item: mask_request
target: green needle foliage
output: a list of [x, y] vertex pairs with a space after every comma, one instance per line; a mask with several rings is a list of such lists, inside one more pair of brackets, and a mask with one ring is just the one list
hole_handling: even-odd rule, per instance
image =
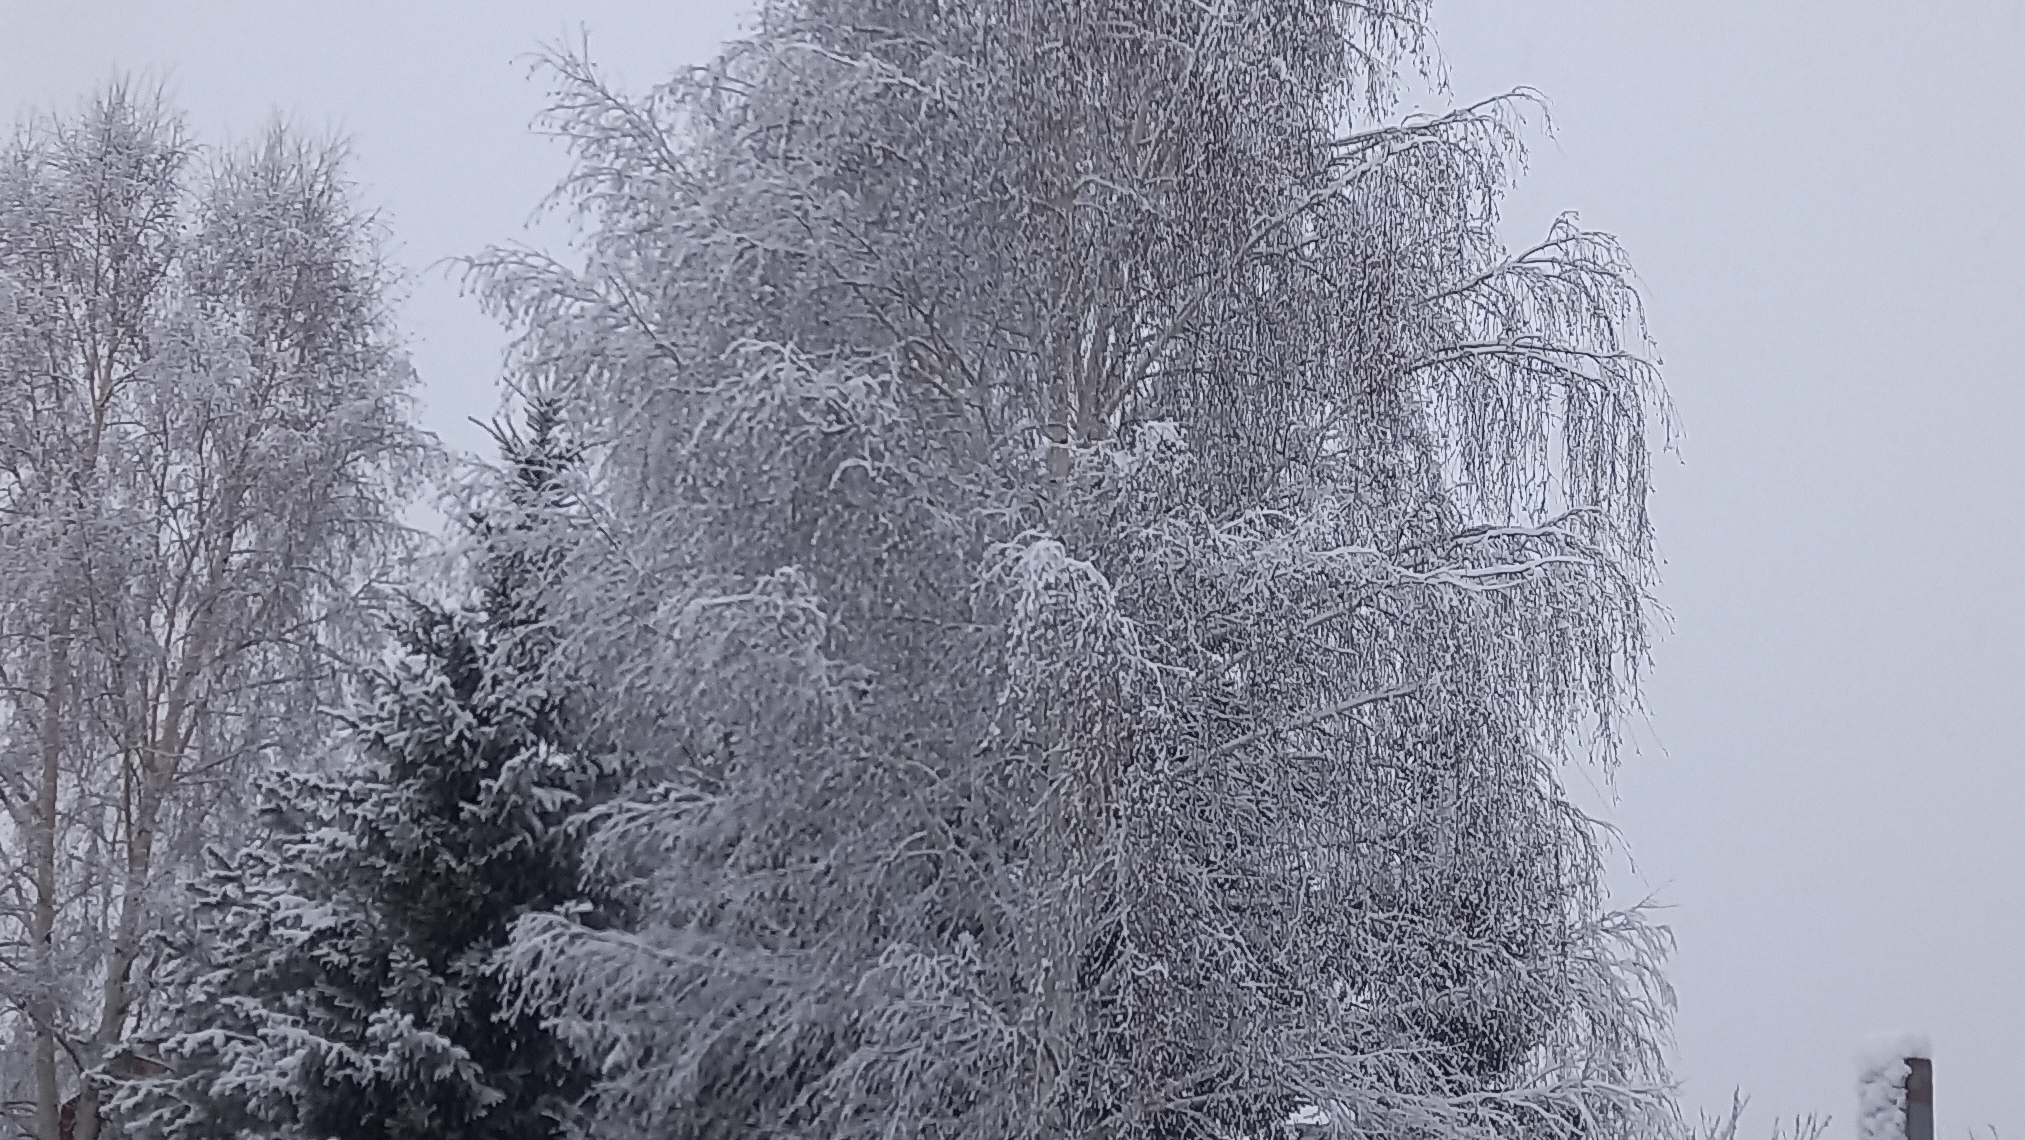
[[528, 437], [505, 436], [509, 465], [498, 508], [476, 519], [478, 607], [471, 611], [417, 603], [398, 631], [398, 657], [374, 680], [375, 698], [350, 731], [346, 758], [328, 773], [276, 775], [266, 783], [257, 840], [229, 856], [217, 851], [199, 889], [187, 959], [180, 966], [183, 1023], [158, 1046], [170, 1073], [126, 1085], [120, 1103], [142, 1135], [530, 1140], [558, 1135], [589, 1083], [589, 1073], [534, 1015], [509, 1016], [493, 966], [516, 918], [566, 906], [578, 897], [579, 861], [565, 822], [599, 787], [602, 772], [573, 747], [569, 693], [549, 668], [546, 624], [534, 589], [557, 560], [549, 547], [573, 455], [558, 433], [553, 407], [534, 408]]

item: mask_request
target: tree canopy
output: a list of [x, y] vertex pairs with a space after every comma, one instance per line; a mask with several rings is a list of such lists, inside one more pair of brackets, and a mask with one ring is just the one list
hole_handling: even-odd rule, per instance
[[447, 574], [390, 591], [385, 563], [412, 545], [398, 515], [431, 450], [414, 426], [377, 223], [354, 205], [340, 150], [277, 131], [205, 164], [174, 114], [117, 86], [78, 116], [37, 121], [0, 155], [0, 917], [0, 991], [31, 1039], [38, 1136], [325, 1137], [1264, 1140], [1304, 1129], [1340, 1136], [1561, 1140], [1677, 1134], [1664, 1062], [1667, 933], [1607, 897], [1600, 827], [1563, 793], [1571, 767], [1609, 772], [1642, 681], [1655, 570], [1646, 477], [1666, 405], [1626, 256], [1571, 215], [1514, 249], [1500, 237], [1499, 201], [1522, 165], [1528, 91], [1428, 115], [1401, 110], [1439, 67], [1424, 0], [765, 0], [750, 35], [644, 94], [616, 91], [583, 52], [551, 52], [548, 127], [570, 144], [573, 251], [493, 250], [464, 264], [478, 296], [515, 334], [508, 371], [526, 426], [496, 430], [505, 461], [458, 498]]
[[598, 731], [642, 765], [642, 790], [593, 819], [591, 879], [628, 900], [628, 921], [604, 930], [541, 913], [521, 920], [510, 953], [520, 999], [601, 1064], [600, 1127], [612, 1135], [1216, 1136], [1262, 1132], [1306, 1108], [1346, 1135], [1600, 1135], [1652, 1130], [1665, 1120], [1663, 932], [1605, 906], [1596, 828], [1560, 791], [1565, 763], [1614, 763], [1617, 724], [1636, 699], [1653, 563], [1645, 506], [1649, 417], [1663, 406], [1626, 263], [1614, 242], [1567, 219], [1517, 252], [1497, 236], [1497, 203], [1518, 162], [1522, 94], [1433, 116], [1398, 116], [1399, 73], [1430, 61], [1424, 4], [1295, 0], [941, 3], [811, 0], [766, 4], [756, 31], [709, 66], [633, 98], [612, 90], [583, 56], [555, 55], [552, 127], [574, 146], [581, 265], [505, 250], [473, 263], [486, 298], [521, 330], [518, 365], [528, 380], [566, 392], [595, 455], [595, 527], [566, 576], [562, 648], [602, 693]]
[[101, 1084], [151, 1010], [148, 969], [176, 882], [204, 843], [241, 821], [239, 786], [264, 768], [304, 763], [319, 706], [341, 699], [392, 559], [410, 545], [399, 517], [432, 451], [408, 416], [413, 375], [391, 323], [393, 275], [380, 256], [380, 228], [354, 204], [341, 149], [276, 127], [247, 144], [202, 154], [173, 110], [133, 85], [113, 83], [75, 113], [30, 119], [0, 149], [0, 804], [0, 930], [0, 997], [27, 1018], [38, 1134], [53, 1138], [67, 1112], [81, 1140], [98, 1136]]

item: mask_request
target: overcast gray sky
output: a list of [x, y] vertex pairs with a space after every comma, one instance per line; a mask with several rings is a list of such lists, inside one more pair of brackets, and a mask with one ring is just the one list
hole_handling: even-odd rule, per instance
[[2025, 401], [2016, 346], [2025, 270], [2025, 7], [2012, 2], [1878, 3], [1740, 1], [1671, 3], [1448, 2], [1442, 17], [1455, 92], [1464, 97], [1526, 82], [1549, 94], [1560, 129], [1509, 210], [1514, 229], [1537, 232], [1561, 208], [1621, 236], [1639, 267], [1686, 433], [1679, 461], [1662, 465], [1655, 504], [1675, 630], [1661, 645], [1651, 698], [1656, 748], [1626, 765], [1618, 816], [1649, 880], [1677, 907], [1680, 1070], [1703, 1103], [1739, 1082], [1781, 1113], [1819, 1105], [1851, 1125], [1850, 1043], [1871, 1029], [1925, 1027], [1934, 1035], [1940, 1136], [1991, 1123], [2012, 1137], [2025, 1130], [2025, 879], [2020, 687], [2025, 651], [2018, 580], [2025, 543]]
[[[1686, 435], [1658, 473], [1656, 507], [1673, 626], [1658, 650], [1643, 748], [1620, 772], [1613, 812], [1639, 863], [1626, 889], [1657, 891], [1678, 934], [1679, 1059], [1690, 1106], [1719, 1107], [1735, 1085], [1756, 1096], [1754, 1117], [1829, 1111], [1843, 1136], [1853, 1125], [1853, 1051], [1867, 1031], [1923, 1027], [1935, 1038], [1939, 1136], [1988, 1125], [2025, 1135], [2025, 791], [2019, 682], [2024, 673], [2025, 401], [2011, 329], [2025, 292], [2025, 7], [2012, 0], [1630, 3], [1619, 0], [1439, 0], [1454, 96], [1465, 101], [1524, 83], [1546, 92], [1558, 127], [1507, 211], [1514, 240], [1535, 236], [1563, 208], [1621, 236], [1639, 267]], [[401, 260], [412, 268], [515, 238], [564, 165], [559, 149], [526, 130], [543, 94], [517, 56], [587, 26], [594, 54], [634, 87], [703, 57], [736, 28], [741, 7], [721, 0], [544, 3], [0, 2], [0, 108], [66, 107], [119, 67], [164, 75], [196, 128], [212, 138], [253, 133], [273, 111], [353, 135], [365, 197], [387, 209]], [[417, 278], [406, 318], [428, 394], [427, 423], [457, 447], [484, 445], [465, 417], [491, 415], [501, 333], [437, 273]]]

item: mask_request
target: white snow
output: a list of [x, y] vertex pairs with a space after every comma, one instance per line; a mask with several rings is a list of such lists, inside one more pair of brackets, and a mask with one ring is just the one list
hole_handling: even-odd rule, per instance
[[1307, 1105], [1296, 1110], [1287, 1120], [1287, 1124], [1298, 1126], [1317, 1126], [1326, 1125], [1328, 1121], [1326, 1114], [1317, 1106]]

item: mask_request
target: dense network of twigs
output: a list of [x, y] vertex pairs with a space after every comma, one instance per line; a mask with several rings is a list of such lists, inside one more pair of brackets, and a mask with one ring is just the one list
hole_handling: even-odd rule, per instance
[[595, 449], [579, 553], [552, 612], [604, 711], [595, 735], [635, 765], [638, 790], [596, 813], [589, 867], [628, 918], [601, 929], [554, 914], [525, 919], [510, 954], [520, 999], [602, 1064], [601, 1124], [614, 1136], [1213, 1137], [1266, 1134], [1297, 1113], [1343, 1136], [1603, 1136], [1664, 1126], [1662, 933], [1604, 904], [1596, 827], [1561, 795], [1562, 764], [1613, 761], [1618, 721], [1635, 702], [1653, 557], [1645, 511], [1648, 421], [1661, 399], [1623, 256], [1570, 219], [1516, 254], [1498, 239], [1496, 205], [1518, 155], [1519, 94], [1436, 116], [1397, 116], [1398, 71], [1428, 62], [1424, 4], [1331, 0], [781, 0], [714, 64], [633, 99], [611, 91], [580, 55], [555, 56], [552, 127], [573, 145], [583, 265], [502, 250], [473, 265], [483, 295], [518, 325], [525, 381], [562, 397]]
[[344, 693], [347, 656], [371, 638], [367, 613], [388, 556], [406, 547], [398, 517], [430, 450], [408, 417], [413, 373], [395, 342], [378, 226], [352, 204], [340, 147], [307, 141], [277, 127], [248, 145], [204, 153], [161, 99], [116, 82], [73, 114], [27, 119], [0, 148], [0, 999], [14, 1041], [0, 1067], [10, 1105], [32, 1106], [37, 1136], [97, 1137], [108, 1075], [129, 1065], [131, 1035], [161, 1011], [151, 982], [177, 886], [202, 843], [234, 828], [243, 781], [266, 765], [304, 763], [318, 709]]

